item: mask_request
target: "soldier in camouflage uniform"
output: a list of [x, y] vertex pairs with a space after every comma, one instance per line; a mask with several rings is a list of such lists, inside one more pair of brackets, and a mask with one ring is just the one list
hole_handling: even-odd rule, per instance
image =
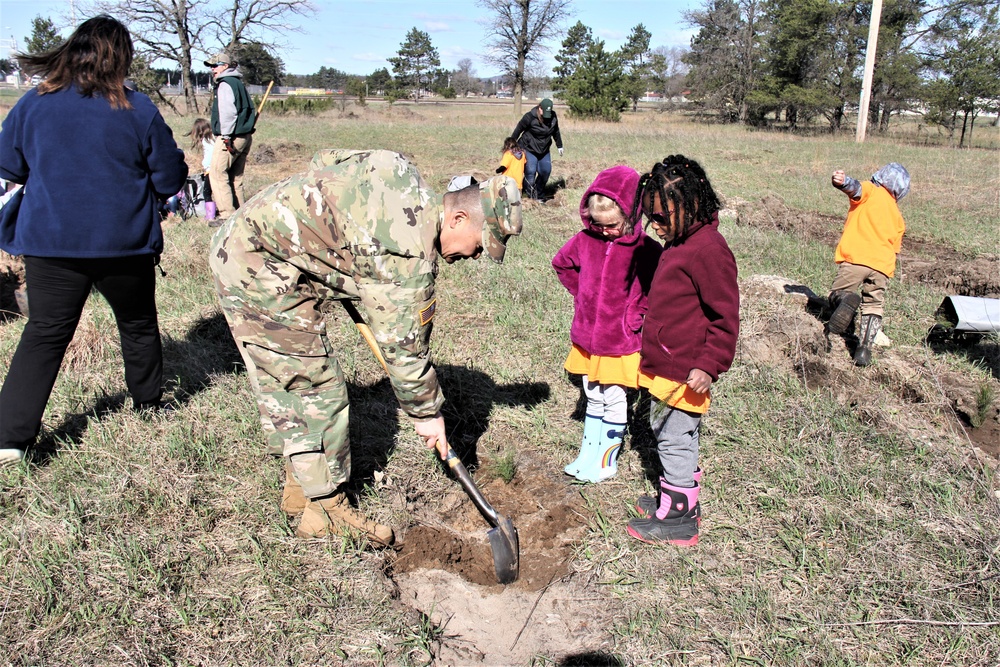
[[281, 508], [290, 515], [303, 512], [297, 535], [304, 537], [322, 536], [350, 526], [380, 545], [393, 543], [392, 529], [367, 520], [352, 509], [340, 487], [349, 478], [348, 401], [345, 380], [326, 335], [326, 315], [340, 299], [358, 302], [382, 352], [394, 394], [428, 447], [437, 448], [443, 459], [448, 448], [440, 409], [444, 399], [430, 358], [429, 341], [436, 306], [435, 285], [438, 255], [450, 262], [486, 253], [501, 263], [508, 237], [521, 231], [521, 208], [516, 182], [501, 175], [442, 197], [434, 193], [404, 156], [388, 151], [331, 150], [318, 152], [309, 170], [268, 187], [246, 202], [214, 236], [209, 257], [222, 307], [253, 384], [270, 452], [286, 457], [286, 481]]

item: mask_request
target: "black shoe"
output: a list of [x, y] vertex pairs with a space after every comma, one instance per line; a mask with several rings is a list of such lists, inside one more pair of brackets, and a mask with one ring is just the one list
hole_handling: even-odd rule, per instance
[[830, 317], [828, 324], [828, 328], [831, 333], [838, 334], [843, 334], [850, 328], [857, 310], [861, 303], [861, 295], [851, 292], [839, 292], [831, 295], [831, 306], [836, 302], [836, 306]]

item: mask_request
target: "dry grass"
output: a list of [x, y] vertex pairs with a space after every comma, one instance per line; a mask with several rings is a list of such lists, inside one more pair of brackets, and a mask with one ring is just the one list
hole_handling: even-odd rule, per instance
[[[584, 489], [593, 522], [574, 566], [589, 595], [605, 600], [609, 624], [591, 628], [596, 647], [610, 638], [612, 660], [622, 664], [996, 665], [999, 659], [997, 463], [974, 450], [955, 420], [942, 380], [956, 373], [996, 387], [997, 369], [986, 374], [965, 357], [934, 355], [919, 345], [942, 295], [929, 285], [893, 284], [888, 322], [895, 344], [869, 372], [859, 373], [839, 350], [826, 354], [813, 321], [797, 302], [755, 286], [751, 274], [779, 274], [821, 292], [833, 275], [830, 247], [771, 231], [727, 225], [724, 230], [738, 258], [744, 295], [743, 330], [737, 363], [721, 382], [703, 431], [704, 507], [703, 541], [694, 549], [651, 548], [629, 539], [623, 529], [636, 495], [651, 489], [650, 437], [638, 402], [632, 438], [614, 481]], [[280, 466], [265, 455], [253, 399], [215, 302], [204, 258], [211, 230], [196, 219], [170, 226], [158, 293], [173, 414], [144, 418], [127, 410], [113, 319], [101, 299], [94, 297], [46, 412], [41, 461], [0, 473], [0, 642], [8, 649], [0, 663], [62, 665], [428, 664], [446, 636], [402, 600], [379, 555], [347, 540], [298, 541], [279, 512]], [[773, 192], [790, 206], [841, 216], [845, 204], [828, 185], [829, 171], [840, 165], [862, 177], [873, 165], [899, 158], [914, 172], [914, 193], [903, 205], [912, 232], [981, 254], [997, 251], [981, 230], [998, 228], [994, 196], [981, 174], [995, 174], [996, 153], [871, 144], [698, 126], [666, 115], [644, 114], [615, 126], [565, 120], [566, 159], [555, 158], [553, 178], [566, 183], [553, 204], [528, 207], [523, 237], [514, 240], [504, 267], [471, 262], [442, 267], [434, 352], [449, 398], [446, 415], [456, 443], [475, 444], [482, 458], [505, 467], [526, 456], [560, 469], [573, 455], [582, 428], [574, 416], [580, 392], [562, 373], [572, 305], [549, 268], [550, 257], [578, 227], [578, 198], [597, 170], [621, 161], [643, 169], [668, 153], [683, 152], [702, 161], [720, 194], [752, 201]], [[491, 169], [514, 122], [507, 109], [420, 104], [354, 109], [354, 117], [263, 119], [254, 143], [271, 149], [275, 161], [248, 166], [251, 191], [304, 167], [315, 148], [391, 147], [411, 156], [432, 186], [441, 189], [453, 172]], [[345, 317], [330, 325], [352, 397], [352, 436], [361, 507], [372, 516], [404, 526], [417, 508], [431, 507], [453, 487], [399, 416], [381, 371]], [[0, 366], [7, 366], [22, 325], [17, 319], [0, 324]], [[553, 647], [536, 664], [579, 664]], [[190, 119], [169, 118], [178, 135], [188, 130]]]

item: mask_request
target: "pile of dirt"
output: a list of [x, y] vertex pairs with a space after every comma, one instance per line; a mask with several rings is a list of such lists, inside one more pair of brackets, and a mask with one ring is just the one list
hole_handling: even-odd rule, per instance
[[[991, 456], [1000, 458], [1000, 407], [995, 404], [985, 410], [980, 409], [977, 394], [984, 382], [991, 385], [994, 395], [1000, 395], [997, 368], [992, 369], [992, 377], [976, 378], [949, 368], [945, 360], [935, 360], [926, 348], [889, 347], [878, 350], [876, 363], [863, 370], [854, 366], [850, 355], [857, 339], [827, 334], [822, 321], [811, 311], [810, 304], [818, 298], [806, 287], [779, 276], [750, 276], [740, 292], [744, 302], [769, 303], [766, 318], [747, 316], [741, 331], [738, 354], [745, 362], [782, 368], [797, 376], [807, 390], [825, 389], [845, 406], [864, 411], [866, 420], [890, 430], [920, 434], [936, 429], [942, 432], [965, 432], [972, 443]], [[868, 396], [875, 409], [864, 405], [859, 396]]]
[[441, 664], [471, 664], [490, 660], [492, 664], [526, 664], [535, 655], [564, 655], [596, 650], [606, 641], [606, 603], [579, 578], [571, 576], [575, 549], [585, 535], [589, 514], [577, 489], [532, 460], [521, 460], [517, 474], [509, 484], [497, 478], [480, 484], [481, 491], [499, 513], [510, 518], [518, 530], [520, 545], [520, 573], [517, 581], [506, 587], [497, 583], [490, 546], [486, 534], [489, 526], [458, 486], [442, 500], [409, 509], [419, 520], [404, 532], [395, 552], [386, 556], [384, 571], [397, 585], [401, 601], [428, 617], [444, 631], [436, 655]]
[[261, 143], [253, 145], [249, 157], [252, 162], [256, 164], [272, 164], [282, 160], [296, 160], [306, 155], [306, 150], [304, 146], [297, 142], [281, 142], [274, 145]]
[[23, 314], [22, 309], [18, 303], [18, 291], [23, 291], [25, 272], [23, 262], [20, 257], [14, 257], [0, 250], [0, 323], [16, 318]]

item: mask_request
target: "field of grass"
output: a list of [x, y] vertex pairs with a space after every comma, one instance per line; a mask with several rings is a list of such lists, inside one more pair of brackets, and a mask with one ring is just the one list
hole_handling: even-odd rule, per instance
[[[615, 479], [581, 488], [590, 529], [576, 547], [572, 573], [607, 612], [591, 626], [595, 664], [1000, 665], [1000, 506], [995, 461], [973, 448], [941, 386], [946, 376], [995, 394], [1000, 374], [996, 339], [967, 354], [934, 354], [921, 341], [945, 292], [931, 284], [893, 280], [885, 324], [894, 345], [864, 372], [850, 366], [842, 349], [816, 357], [809, 340], [788, 334], [803, 305], [757, 287], [752, 275], [777, 275], [822, 294], [834, 276], [831, 246], [727, 220], [722, 227], [738, 260], [743, 298], [741, 343], [734, 368], [719, 382], [701, 435], [704, 479], [702, 540], [695, 549], [655, 548], [630, 539], [624, 529], [635, 496], [650, 491], [647, 432], [638, 416]], [[49, 404], [36, 461], [0, 473], [0, 665], [436, 665], [448, 631], [408, 605], [384, 570], [384, 557], [348, 539], [299, 541], [279, 509], [281, 465], [266, 456], [252, 393], [215, 302], [206, 256], [211, 230], [198, 218], [169, 224], [158, 295], [172, 412], [147, 418], [131, 411], [126, 400], [113, 317], [100, 297], [92, 297]], [[1000, 160], [997, 152], [808, 137], [695, 124], [668, 114], [643, 113], [613, 125], [561, 119], [566, 158], [554, 158], [553, 181], [565, 186], [551, 203], [526, 207], [523, 236], [512, 241], [502, 268], [485, 261], [442, 265], [433, 349], [450, 400], [449, 426], [469, 432], [474, 413], [480, 458], [509, 468], [514, 460], [558, 471], [574, 456], [582, 426], [573, 416], [580, 392], [563, 371], [573, 304], [549, 268], [552, 255], [579, 228], [578, 199], [597, 171], [620, 162], [644, 170], [667, 154], [682, 153], [701, 161], [722, 199], [754, 204], [768, 194], [793, 209], [843, 217], [847, 199], [828, 184], [835, 167], [863, 179], [887, 161], [901, 161], [912, 173], [912, 192], [902, 203], [909, 238], [932, 242], [974, 258], [996, 258], [1000, 245]], [[515, 120], [507, 107], [418, 104], [349, 109], [311, 118], [261, 118], [246, 176], [250, 192], [301, 169], [319, 148], [388, 148], [407, 154], [439, 191], [454, 172], [492, 171]], [[359, 506], [372, 517], [405, 527], [411, 503], [431, 503], [452, 487], [395, 408], [380, 369], [345, 317], [330, 323], [352, 397], [352, 436], [358, 467], [369, 470]], [[0, 369], [7, 368], [24, 321], [16, 317], [0, 322]], [[532, 664], [590, 664], [555, 648], [532, 655]], [[815, 383], [809, 370], [817, 357], [833, 382]], [[182, 145], [191, 118], [168, 117]], [[547, 390], [517, 400], [517, 386]], [[483, 664], [506, 664], [500, 646]]]

